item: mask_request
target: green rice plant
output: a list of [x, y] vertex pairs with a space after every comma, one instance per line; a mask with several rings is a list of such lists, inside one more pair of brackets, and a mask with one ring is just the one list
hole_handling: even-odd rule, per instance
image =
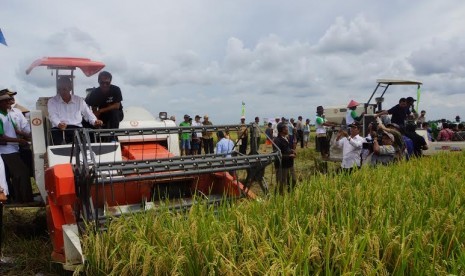
[[233, 202], [225, 202], [216, 209], [201, 202], [186, 213], [174, 213], [167, 209], [125, 216], [109, 223], [107, 232], [89, 232], [83, 239], [87, 262], [83, 268], [88, 275], [292, 275], [337, 275], [341, 274], [372, 275], [441, 275], [465, 273], [465, 209], [464, 205], [465, 191], [464, 183], [465, 171], [459, 168], [465, 160], [465, 154], [458, 153], [413, 160], [392, 165], [373, 168], [363, 168], [350, 174], [312, 174], [303, 179], [292, 192], [281, 195], [271, 195], [260, 200], [240, 200]]

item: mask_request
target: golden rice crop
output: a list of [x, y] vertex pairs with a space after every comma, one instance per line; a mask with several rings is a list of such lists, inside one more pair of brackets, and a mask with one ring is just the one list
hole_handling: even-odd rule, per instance
[[84, 239], [84, 250], [87, 260], [83, 269], [90, 275], [305, 275], [321, 274], [400, 275], [441, 275], [465, 273], [465, 210], [464, 206], [465, 192], [464, 184], [465, 172], [462, 165], [465, 161], [465, 154], [458, 153], [413, 160], [386, 167], [364, 168], [351, 174], [327, 175], [316, 174], [301, 181], [292, 193], [267, 197], [259, 201], [243, 200], [223, 205], [215, 209], [199, 204], [185, 214], [173, 213], [168, 210], [152, 211], [142, 214], [127, 215], [110, 223], [107, 231], [99, 233], [89, 232]]

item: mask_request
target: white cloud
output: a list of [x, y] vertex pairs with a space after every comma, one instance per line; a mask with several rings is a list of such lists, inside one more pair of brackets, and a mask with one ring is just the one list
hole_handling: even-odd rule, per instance
[[[301, 115], [312, 117], [317, 105], [346, 104], [351, 98], [361, 101], [367, 100], [378, 78], [401, 78], [418, 79], [424, 82], [421, 104], [427, 110], [430, 117], [447, 117], [448, 113], [462, 112], [457, 103], [463, 102], [465, 41], [461, 39], [465, 4], [458, 0], [444, 1], [426, 0], [420, 5], [403, 1], [382, 2], [361, 0], [328, 2], [298, 0], [290, 4], [275, 0], [250, 2], [245, 0], [227, 1], [200, 0], [196, 2], [158, 1], [141, 0], [136, 3], [120, 1], [93, 1], [87, 0], [68, 2], [46, 0], [28, 5], [20, 5], [18, 1], [6, 0], [0, 11], [1, 25], [10, 47], [0, 46], [0, 86], [19, 89], [18, 100], [28, 106], [34, 106], [37, 96], [51, 96], [54, 92], [54, 77], [45, 68], [37, 68], [28, 77], [23, 73], [32, 61], [43, 56], [61, 56], [85, 57], [105, 62], [107, 70], [113, 74], [114, 83], [122, 88], [125, 105], [143, 105], [155, 114], [162, 110], [176, 115], [208, 113], [215, 122], [236, 122], [242, 101], [246, 101], [249, 117], [276, 115], [290, 117]], [[76, 75], [76, 90], [78, 95], [83, 95], [85, 88], [98, 84], [95, 76], [88, 78], [78, 71]], [[397, 103], [398, 97], [411, 91], [391, 91], [386, 98], [386, 106]], [[439, 100], [449, 109], [440, 109], [437, 104]]]
[[346, 52], [355, 54], [359, 54], [376, 48], [381, 42], [382, 38], [380, 30], [376, 23], [367, 21], [363, 15], [359, 15], [349, 22], [343, 17], [338, 17], [333, 25], [329, 27], [329, 28], [324, 35], [319, 41], [317, 47], [319, 51], [324, 53], [333, 52]]
[[462, 77], [465, 70], [465, 40], [461, 38], [454, 38], [449, 40], [443, 40], [435, 39], [429, 44], [413, 52], [409, 58], [409, 60], [417, 73], [421, 75], [446, 74], [451, 74], [455, 75], [459, 73]]

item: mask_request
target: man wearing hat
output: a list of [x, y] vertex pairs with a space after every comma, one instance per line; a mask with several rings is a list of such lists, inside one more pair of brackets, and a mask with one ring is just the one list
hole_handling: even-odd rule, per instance
[[351, 125], [355, 121], [359, 122], [362, 118], [364, 114], [363, 112], [359, 117], [357, 114], [355, 110], [356, 110], [359, 103], [353, 100], [351, 100], [348, 105], [347, 107], [348, 109], [346, 113], [346, 124], [347, 126]]
[[360, 136], [359, 136], [361, 124], [355, 122], [349, 125], [350, 129], [350, 136], [346, 131], [341, 129], [338, 133], [336, 140], [336, 147], [342, 148], [343, 152], [343, 159], [341, 165], [343, 170], [350, 173], [355, 166], [360, 168], [361, 164], [361, 153], [363, 144], [366, 140]]
[[377, 137], [372, 137], [374, 138], [373, 145], [373, 155], [371, 159], [371, 164], [374, 165], [383, 164], [381, 165], [386, 165], [393, 162], [395, 159], [396, 150], [393, 145], [394, 141], [394, 135], [384, 130], [382, 133], [382, 145], [379, 144]]
[[245, 116], [240, 117], [241, 125], [239, 132], [238, 130], [238, 138], [239, 152], [244, 155], [246, 154], [248, 142], [248, 129], [246, 124], [245, 123]]
[[[190, 141], [191, 139], [191, 134], [189, 133], [182, 133], [180, 139], [181, 140], [180, 142], [181, 156], [184, 156], [189, 154], [191, 149]], [[185, 116], [184, 114], [184, 121], [180, 123], [179, 127], [190, 127], [191, 125], [189, 122], [190, 116], [186, 114]]]
[[[214, 153], [213, 136], [213, 132], [211, 131], [206, 131], [202, 133], [202, 141], [204, 148], [205, 155], [206, 154], [212, 154]], [[208, 115], [204, 115], [204, 121], [201, 123], [205, 126], [212, 125], [214, 124], [209, 120], [209, 116]]]
[[6, 168], [8, 171], [11, 178], [11, 185], [8, 190], [14, 201], [22, 203], [26, 202], [30, 202], [33, 200], [32, 189], [29, 174], [23, 172], [27, 172], [30, 170], [20, 157], [19, 146], [22, 145], [28, 146], [28, 141], [17, 136], [16, 129], [16, 124], [12, 119], [9, 113], [9, 110], [11, 106], [11, 98], [7, 91], [3, 90], [0, 93], [0, 153]]

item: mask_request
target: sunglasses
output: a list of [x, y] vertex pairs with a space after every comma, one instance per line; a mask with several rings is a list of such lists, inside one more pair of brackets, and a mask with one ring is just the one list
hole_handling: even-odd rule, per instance
[[100, 81], [99, 84], [102, 85], [106, 85], [108, 86], [112, 83], [110, 81]]

